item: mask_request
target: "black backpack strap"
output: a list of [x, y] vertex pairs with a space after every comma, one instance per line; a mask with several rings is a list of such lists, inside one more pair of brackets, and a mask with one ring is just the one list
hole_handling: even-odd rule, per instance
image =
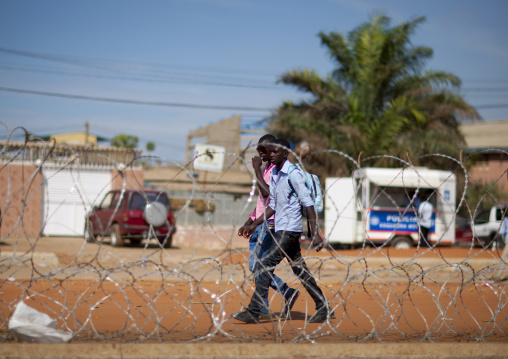
[[317, 194], [317, 190], [315, 181], [313, 176], [312, 175], [310, 176], [311, 178], [314, 190], [314, 193]]
[[[290, 199], [293, 193], [297, 193], [296, 192], [291, 182], [290, 177], [291, 172], [292, 172], [296, 169], [298, 169], [299, 168], [295, 165], [291, 165], [290, 170], [289, 172], [288, 170], [288, 183], [290, 187], [290, 192], [288, 197], [288, 201]], [[294, 167], [292, 170], [291, 168], [294, 166]]]

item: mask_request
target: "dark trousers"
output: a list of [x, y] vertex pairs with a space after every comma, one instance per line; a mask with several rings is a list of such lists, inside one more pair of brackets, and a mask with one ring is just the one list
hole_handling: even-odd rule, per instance
[[429, 228], [422, 226], [420, 226], [420, 247], [431, 247], [431, 245], [428, 239]]
[[283, 258], [287, 259], [294, 273], [300, 280], [307, 291], [314, 301], [318, 310], [327, 304], [324, 296], [321, 290], [312, 276], [301, 254], [300, 242], [301, 232], [291, 232], [279, 231], [275, 233], [275, 239], [269, 252], [262, 260], [258, 270], [255, 291], [248, 307], [249, 311], [254, 314], [259, 314], [263, 304], [263, 299], [268, 291], [270, 282], [273, 280], [275, 267], [281, 262]]

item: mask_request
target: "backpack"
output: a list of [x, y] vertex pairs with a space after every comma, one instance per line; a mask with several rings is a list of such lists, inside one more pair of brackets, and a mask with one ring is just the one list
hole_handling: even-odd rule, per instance
[[288, 171], [288, 182], [290, 189], [290, 193], [288, 198], [293, 194], [296, 196], [298, 196], [292, 184], [290, 179], [290, 175], [293, 170], [297, 169], [301, 170], [304, 175], [305, 179], [305, 185], [309, 190], [312, 199], [314, 203], [314, 208], [317, 214], [323, 211], [323, 197], [322, 193], [321, 186], [319, 179], [315, 174], [311, 174], [305, 171], [297, 164], [292, 164]]

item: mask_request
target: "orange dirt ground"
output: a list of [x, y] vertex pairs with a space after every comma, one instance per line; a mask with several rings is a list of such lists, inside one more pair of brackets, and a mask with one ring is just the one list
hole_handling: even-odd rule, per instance
[[[113, 282], [107, 278], [102, 280], [72, 279], [4, 282], [1, 288], [0, 314], [4, 325], [0, 330], [4, 335], [12, 304], [30, 294], [27, 304], [58, 319], [57, 329], [66, 327], [76, 333], [74, 341], [169, 342], [207, 341], [216, 342], [288, 342], [292, 341], [330, 343], [363, 341], [404, 342], [430, 341], [435, 342], [448, 342], [485, 340], [491, 342], [506, 342], [508, 330], [506, 300], [508, 291], [503, 283], [488, 284], [480, 281], [466, 286], [459, 283], [435, 283], [429, 280], [406, 282], [344, 282], [329, 280], [322, 284], [323, 291], [335, 309], [335, 318], [324, 324], [306, 324], [305, 318], [314, 313], [313, 302], [304, 290], [292, 311], [290, 319], [267, 319], [258, 324], [245, 324], [229, 318], [247, 304], [252, 295], [252, 281], [194, 281], [185, 279], [173, 281], [128, 278]], [[434, 258], [490, 258], [498, 254], [488, 251], [480, 252], [462, 248], [445, 248], [441, 251], [428, 253], [423, 257]], [[374, 256], [413, 257], [415, 250], [397, 251], [388, 249], [374, 254]], [[224, 262], [245, 264], [246, 252], [224, 256]], [[278, 312], [281, 307], [280, 297], [271, 291], [271, 310]], [[373, 250], [361, 251], [340, 251], [340, 254], [353, 257], [366, 255]], [[335, 254], [324, 251], [308, 253], [312, 256], [327, 257]], [[291, 282], [292, 287], [300, 286], [298, 282]]]

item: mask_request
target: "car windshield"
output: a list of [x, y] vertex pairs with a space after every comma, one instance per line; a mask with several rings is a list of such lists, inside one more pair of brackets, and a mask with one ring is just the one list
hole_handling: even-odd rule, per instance
[[171, 210], [170, 204], [167, 196], [163, 192], [158, 193], [150, 192], [145, 193], [134, 193], [131, 200], [131, 209], [142, 210], [144, 209], [147, 203], [158, 202], [164, 205], [166, 209]]
[[468, 219], [460, 217], [457, 217], [456, 220], [456, 228], [459, 229], [466, 229], [470, 228], [470, 222]]
[[503, 216], [506, 210], [506, 208], [497, 208], [496, 211], [496, 221], [502, 221], [504, 217]]
[[474, 224], [477, 225], [484, 224], [489, 222], [490, 210], [491, 209], [486, 209], [488, 210], [484, 210], [479, 213], [474, 220]]

